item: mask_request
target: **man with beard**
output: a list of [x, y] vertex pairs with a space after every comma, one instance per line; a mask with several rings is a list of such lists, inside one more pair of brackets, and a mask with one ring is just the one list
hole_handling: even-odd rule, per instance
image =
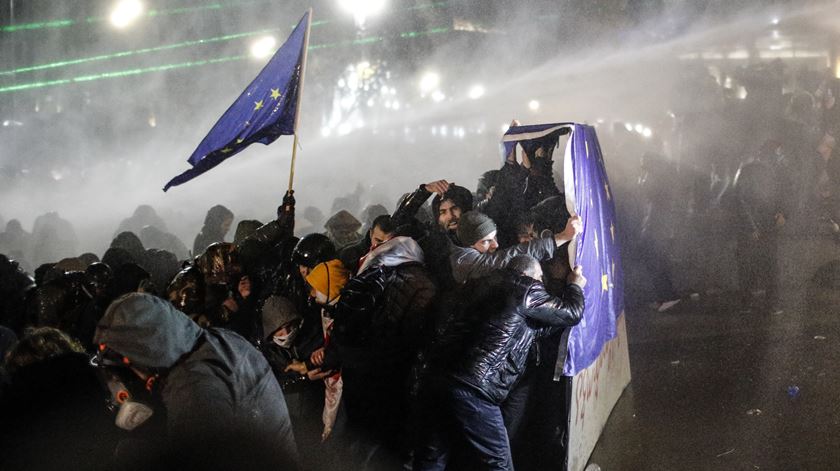
[[[439, 287], [446, 289], [455, 285], [448, 258], [453, 247], [459, 244], [457, 230], [462, 214], [472, 209], [473, 197], [469, 190], [442, 179], [422, 185], [411, 194], [404, 198], [392, 217], [392, 221], [397, 228], [396, 235], [407, 235], [416, 240], [426, 255], [426, 265]], [[415, 216], [431, 194], [435, 193], [432, 203], [433, 216], [436, 223], [429, 226], [420, 223]]]

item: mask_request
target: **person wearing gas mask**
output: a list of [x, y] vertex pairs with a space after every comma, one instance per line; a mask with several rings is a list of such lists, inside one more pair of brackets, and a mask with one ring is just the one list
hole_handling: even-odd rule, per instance
[[105, 368], [121, 368], [129, 370], [161, 404], [166, 417], [166, 437], [161, 437], [161, 446], [144, 455], [146, 463], [136, 464], [147, 469], [162, 465], [168, 468], [192, 468], [210, 466], [214, 469], [272, 466], [281, 469], [296, 469], [298, 460], [297, 448], [283, 393], [264, 357], [242, 337], [228, 330], [215, 328], [203, 329], [165, 300], [142, 293], [132, 293], [119, 298], [112, 303], [99, 323], [94, 338], [99, 347], [100, 364], [112, 365]]

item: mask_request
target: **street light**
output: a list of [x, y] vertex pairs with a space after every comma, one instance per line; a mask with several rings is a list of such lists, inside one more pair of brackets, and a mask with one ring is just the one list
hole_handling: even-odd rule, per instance
[[109, 18], [112, 25], [118, 29], [122, 29], [133, 23], [136, 19], [140, 17], [143, 12], [143, 4], [138, 0], [120, 0], [115, 6], [112, 11]]
[[540, 105], [539, 101], [535, 100], [531, 100], [528, 105], [530, 110], [535, 111], [537, 111], [540, 107]]
[[426, 94], [438, 88], [441, 79], [439, 74], [432, 72], [428, 72], [423, 75], [420, 81], [420, 89], [423, 94]]
[[386, 0], [339, 0], [339, 4], [346, 12], [353, 14], [356, 25], [360, 28], [364, 28], [364, 24], [367, 17], [380, 13], [385, 7]]
[[253, 57], [259, 59], [267, 57], [274, 53], [276, 46], [276, 39], [272, 36], [265, 36], [255, 41], [250, 48], [250, 52]]
[[484, 86], [480, 84], [476, 84], [471, 87], [468, 94], [469, 98], [474, 100], [481, 98], [485, 94], [485, 90]]

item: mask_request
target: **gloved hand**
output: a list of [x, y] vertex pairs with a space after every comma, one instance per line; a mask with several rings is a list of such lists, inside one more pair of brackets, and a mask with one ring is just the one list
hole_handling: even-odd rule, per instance
[[294, 209], [296, 202], [294, 196], [294, 190], [288, 190], [285, 194], [283, 198], [282, 205], [277, 208], [277, 218], [282, 222], [285, 220], [294, 220]]

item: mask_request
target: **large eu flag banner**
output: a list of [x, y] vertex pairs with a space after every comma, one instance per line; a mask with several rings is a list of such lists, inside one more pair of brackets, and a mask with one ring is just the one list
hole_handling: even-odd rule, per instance
[[573, 252], [569, 254], [572, 263], [583, 267], [583, 273], [588, 281], [584, 289], [586, 304], [582, 321], [570, 331], [568, 339], [568, 350], [562, 372], [563, 376], [573, 376], [594, 362], [607, 342], [617, 336], [617, 321], [624, 309], [622, 270], [615, 223], [616, 219], [615, 208], [599, 143], [594, 128], [585, 124], [557, 123], [516, 126], [509, 128], [502, 140], [505, 156], [513, 151], [517, 145], [528, 151], [537, 147], [556, 146], [560, 135], [571, 133], [564, 161], [564, 175], [566, 204], [570, 214], [580, 214], [584, 229], [572, 245]]
[[566, 152], [564, 168], [565, 191], [568, 209], [581, 216], [584, 229], [575, 242], [574, 264], [583, 266], [583, 272], [588, 281], [584, 289], [586, 304], [582, 321], [570, 331], [568, 343], [568, 352], [563, 370], [563, 375], [572, 376], [586, 368], [596, 360], [607, 342], [617, 336], [617, 322], [624, 310], [624, 290], [616, 221], [615, 204], [608, 180], [601, 149], [594, 128], [590, 126], [575, 124]]
[[294, 135], [298, 98], [301, 84], [302, 66], [306, 44], [306, 34], [310, 19], [307, 11], [286, 41], [279, 49], [259, 74], [221, 117], [187, 160], [191, 168], [169, 181], [164, 188], [164, 192], [173, 186], [182, 184], [211, 169], [256, 142], [268, 145], [282, 135]]

